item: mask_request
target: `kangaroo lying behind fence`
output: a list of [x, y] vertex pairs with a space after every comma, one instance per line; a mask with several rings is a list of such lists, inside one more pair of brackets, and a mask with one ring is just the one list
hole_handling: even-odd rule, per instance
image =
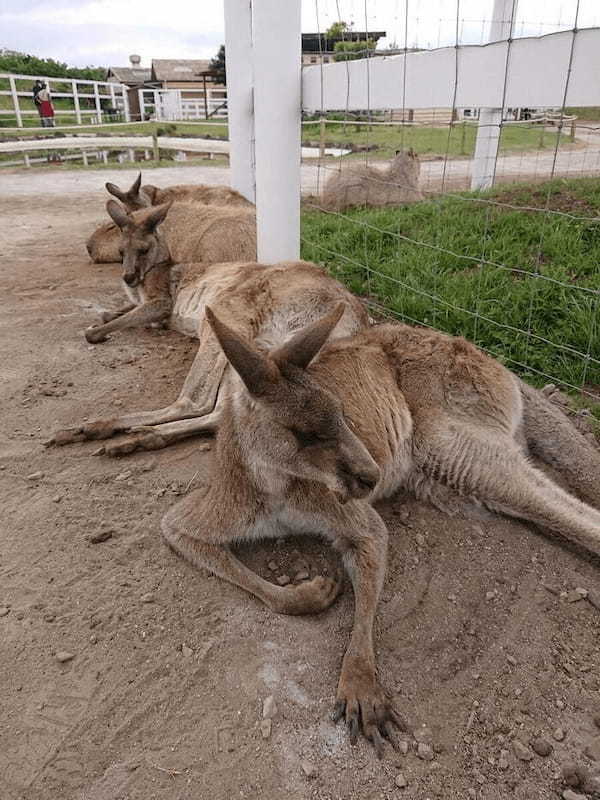
[[[118, 203], [112, 200], [107, 202], [107, 210], [119, 230], [123, 265], [123, 284], [130, 303], [115, 312], [105, 312], [102, 317], [104, 325], [89, 327], [85, 332], [86, 339], [93, 344], [103, 341], [108, 333], [130, 327], [156, 325], [167, 321], [171, 314], [174, 298], [181, 284], [194, 278], [196, 269], [201, 274], [206, 264], [256, 259], [256, 226], [254, 210], [250, 208], [229, 208], [181, 203], [165, 204], [126, 214]], [[172, 264], [194, 261], [194, 264], [171, 272]]]
[[412, 149], [405, 153], [397, 150], [395, 158], [383, 169], [354, 162], [331, 174], [325, 184], [322, 194], [322, 203], [324, 208], [339, 211], [355, 206], [375, 206], [398, 205], [420, 201], [424, 197], [419, 188], [420, 161], [417, 155]]
[[[151, 206], [173, 201], [198, 203], [209, 205], [253, 207], [253, 204], [236, 191], [226, 186], [208, 185], [177, 185], [163, 189], [150, 185], [141, 186], [141, 171], [129, 190], [123, 191], [113, 183], [105, 183], [106, 190], [121, 201], [126, 211], [130, 213]], [[122, 261], [122, 257], [119, 250], [120, 230], [114, 221], [102, 225], [93, 232], [86, 242], [87, 251], [94, 263], [109, 263]]]
[[528, 451], [561, 470], [571, 487], [590, 503], [600, 504], [600, 455], [571, 425], [565, 416], [539, 393], [463, 339], [404, 325], [384, 324], [326, 345], [316, 357], [344, 310], [340, 306], [267, 355], [206, 309], [207, 317], [230, 363], [241, 378], [222, 407], [211, 485], [197, 490], [175, 505], [163, 518], [162, 529], [167, 543], [183, 557], [255, 595], [275, 612], [289, 614], [316, 613], [331, 605], [340, 591], [340, 582], [326, 576], [283, 588], [264, 580], [240, 562], [229, 549], [234, 542], [293, 534], [323, 534], [340, 553], [354, 589], [355, 617], [351, 639], [342, 664], [333, 719], [345, 718], [353, 743], [360, 728], [381, 756], [390, 723], [405, 724], [387, 699], [377, 680], [372, 629], [387, 560], [387, 530], [372, 503], [404, 487], [420, 498], [441, 500], [451, 492], [466, 496], [497, 512], [538, 523], [600, 556], [600, 512], [570, 495], [530, 463]]
[[[333, 332], [334, 338], [350, 335], [368, 325], [368, 316], [361, 302], [320, 268], [307, 262], [286, 262], [269, 266], [254, 263], [198, 264], [181, 264], [171, 268], [158, 268], [140, 277], [146, 303], [135, 310], [144, 317], [135, 324], [148, 324], [149, 319], [159, 320], [170, 316], [170, 327], [187, 335], [198, 337], [198, 352], [177, 400], [168, 407], [152, 411], [130, 413], [122, 417], [89, 422], [77, 427], [57, 432], [47, 444], [64, 444], [87, 439], [103, 439], [144, 426], [123, 440], [104, 446], [107, 455], [123, 455], [138, 448], [157, 449], [198, 432], [213, 431], [217, 428], [231, 373], [221, 349], [205, 317], [205, 309], [208, 303], [225, 319], [264, 348], [280, 346], [299, 329], [342, 302], [345, 313]], [[124, 316], [102, 327], [114, 330]]]

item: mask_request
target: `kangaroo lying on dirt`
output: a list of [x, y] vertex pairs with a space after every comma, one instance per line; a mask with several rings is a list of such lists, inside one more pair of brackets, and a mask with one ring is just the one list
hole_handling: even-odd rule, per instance
[[211, 483], [182, 499], [163, 517], [162, 530], [167, 543], [183, 557], [255, 595], [275, 612], [289, 614], [317, 613], [331, 605], [340, 591], [339, 581], [323, 576], [295, 585], [281, 587], [264, 580], [240, 562], [229, 548], [237, 541], [297, 534], [323, 534], [340, 553], [354, 589], [355, 617], [351, 639], [342, 664], [333, 719], [345, 718], [353, 743], [360, 727], [380, 755], [391, 724], [404, 725], [377, 682], [372, 627], [386, 568], [387, 530], [372, 503], [404, 487], [422, 498], [441, 498], [450, 491], [474, 500], [497, 512], [538, 523], [600, 555], [600, 512], [566, 492], [530, 463], [526, 449], [561, 470], [573, 489], [596, 507], [600, 502], [600, 455], [543, 396], [463, 339], [400, 324], [380, 325], [322, 347], [344, 310], [340, 306], [267, 355], [206, 309], [206, 317], [240, 379], [222, 408]]
[[[104, 325], [89, 327], [85, 332], [86, 339], [91, 343], [103, 341], [108, 333], [130, 327], [155, 325], [168, 321], [181, 285], [194, 278], [197, 270], [201, 276], [207, 264], [225, 262], [245, 261], [256, 258], [256, 226], [253, 208], [228, 208], [198, 204], [168, 203], [128, 214], [113, 199], [107, 202], [107, 210], [119, 230], [123, 267], [123, 284], [130, 303], [115, 312], [105, 312], [102, 317]], [[185, 262], [194, 262], [171, 272], [171, 266]]]
[[[198, 185], [178, 185], [162, 189], [149, 185], [141, 186], [142, 175], [140, 171], [137, 179], [127, 191], [123, 191], [113, 183], [105, 183], [106, 190], [122, 202], [126, 211], [130, 213], [150, 206], [174, 201], [199, 203], [209, 205], [254, 207], [253, 204], [236, 191], [224, 186]], [[120, 238], [120, 229], [114, 221], [102, 225], [93, 232], [86, 242], [87, 251], [94, 263], [110, 263], [122, 261], [122, 257], [119, 250]]]
[[209, 303], [225, 319], [262, 347], [276, 347], [284, 344], [296, 331], [342, 302], [343, 315], [332, 334], [333, 339], [350, 335], [368, 326], [368, 316], [361, 302], [320, 268], [307, 262], [285, 262], [269, 266], [254, 263], [200, 264], [180, 264], [173, 268], [158, 268], [145, 275], [139, 264], [137, 275], [147, 299], [145, 321], [147, 325], [149, 306], [155, 319], [170, 316], [170, 326], [184, 334], [198, 337], [198, 352], [177, 400], [166, 408], [144, 412], [130, 413], [122, 417], [89, 422], [77, 427], [57, 432], [47, 443], [60, 445], [87, 439], [106, 439], [116, 434], [143, 427], [123, 440], [104, 446], [107, 455], [123, 455], [138, 448], [157, 449], [198, 432], [215, 430], [218, 426], [222, 407], [231, 377], [226, 358], [205, 317], [205, 308]]
[[322, 203], [324, 208], [339, 211], [355, 206], [373, 206], [400, 205], [419, 201], [423, 199], [423, 195], [419, 189], [419, 181], [420, 163], [417, 155], [412, 149], [405, 153], [398, 151], [389, 165], [383, 169], [356, 163], [345, 165], [343, 169], [330, 175], [325, 184], [322, 194]]

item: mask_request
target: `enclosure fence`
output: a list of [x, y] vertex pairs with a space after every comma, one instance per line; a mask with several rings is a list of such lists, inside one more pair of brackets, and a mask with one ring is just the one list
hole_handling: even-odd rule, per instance
[[[269, 115], [238, 86], [239, 96], [230, 100], [233, 183], [257, 202], [260, 259], [269, 261], [302, 256], [321, 263], [365, 298], [375, 316], [383, 315], [465, 336], [518, 372], [539, 383], [557, 383], [600, 401], [600, 329], [598, 320], [600, 280], [600, 220], [584, 192], [594, 192], [593, 177], [600, 175], [600, 123], [585, 120], [585, 108], [600, 106], [600, 83], [590, 77], [600, 74], [600, 29], [581, 26], [579, 2], [574, 3], [570, 26], [563, 17], [561, 30], [541, 36], [517, 37], [517, 0], [490, 2], [491, 18], [482, 27], [489, 41], [483, 45], [462, 44], [460, 2], [454, 2], [454, 40], [451, 46], [422, 50], [411, 47], [406, 23], [404, 41], [388, 58], [366, 47], [361, 59], [314, 64], [302, 68], [281, 56], [276, 77], [288, 87], [286, 96], [274, 89]], [[299, 51], [299, 4], [289, 3], [284, 16], [270, 0], [250, 4], [226, 2], [226, 31], [247, 27], [246, 61], [254, 64], [254, 81], [248, 92], [260, 92], [260, 42], [280, 40]], [[394, 154], [379, 145], [383, 130], [401, 153], [435, 137], [434, 158], [421, 153], [418, 203], [379, 205], [380, 191], [415, 189], [405, 177], [392, 177], [384, 171]], [[326, 145], [348, 143], [348, 132], [355, 130], [363, 145], [334, 160], [323, 156], [314, 168], [298, 167], [297, 142], [301, 111], [323, 154]], [[351, 182], [366, 188], [367, 198], [358, 205], [328, 203], [328, 185], [346, 175]], [[354, 20], [368, 35], [370, 14], [377, 0], [366, 0]], [[336, 0], [334, 20], [343, 24], [358, 4]], [[320, 35], [324, 0], [309, 2]], [[420, 7], [418, 0], [397, 2], [399, 18]], [[472, 143], [472, 158], [460, 150], [461, 139]], [[299, 211], [301, 180], [304, 191], [302, 229]], [[301, 99], [289, 87], [301, 84]], [[229, 75], [232, 66], [227, 36]], [[236, 133], [242, 144], [232, 148]], [[519, 141], [510, 154], [511, 138]]]

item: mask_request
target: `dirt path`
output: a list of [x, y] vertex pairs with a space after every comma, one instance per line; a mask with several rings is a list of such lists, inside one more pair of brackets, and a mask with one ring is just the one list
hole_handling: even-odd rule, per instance
[[[459, 800], [544, 800], [561, 797], [560, 768], [568, 759], [600, 768], [600, 733], [592, 719], [600, 710], [600, 610], [587, 600], [569, 602], [559, 594], [582, 587], [599, 597], [600, 571], [586, 559], [537, 534], [532, 527], [489, 516], [450, 519], [432, 509], [399, 498], [381, 509], [391, 533], [389, 569], [376, 627], [381, 679], [424, 738], [433, 740], [436, 756], [430, 761], [417, 758], [412, 743], [378, 763], [367, 742], [351, 748], [342, 727], [329, 721], [341, 657], [351, 626], [352, 596], [349, 588], [333, 608], [319, 617], [289, 618], [274, 615], [239, 590], [185, 564], [160, 542], [159, 519], [178, 497], [207, 479], [210, 457], [197, 439], [160, 452], [139, 454], [117, 461], [93, 455], [95, 443], [45, 450], [41, 443], [56, 427], [130, 408], [149, 408], [173, 399], [194, 353], [193, 343], [170, 332], [124, 332], [100, 346], [87, 346], [81, 331], [95, 319], [98, 307], [119, 300], [118, 267], [92, 267], [87, 260], [82, 240], [102, 211], [103, 196], [82, 193], [91, 173], [65, 173], [62, 177], [83, 181], [48, 197], [24, 190], [0, 202], [2, 359], [0, 484], [4, 505], [0, 538], [0, 793], [1, 800], [230, 800], [234, 798], [357, 800], [392, 798]], [[313, 575], [334, 567], [333, 556], [317, 542], [282, 541], [243, 552], [243, 558], [267, 578], [294, 571], [304, 559]], [[541, 735], [555, 748], [549, 757], [516, 758], [513, 742]], [[262, 702], [273, 694], [279, 707], [268, 740], [259, 731]], [[87, 535], [111, 530], [111, 539], [92, 545]], [[403, 790], [395, 782], [401, 772], [409, 785]]]

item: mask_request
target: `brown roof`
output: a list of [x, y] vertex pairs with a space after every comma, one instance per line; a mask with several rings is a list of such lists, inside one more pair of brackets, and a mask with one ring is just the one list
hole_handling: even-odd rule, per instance
[[121, 67], [109, 67], [107, 73], [107, 77], [113, 77], [118, 81], [127, 85], [135, 85], [144, 83], [151, 80], [151, 69], [143, 68]]
[[200, 78], [200, 73], [209, 69], [209, 59], [152, 59], [152, 79], [159, 81], [192, 81], [197, 82]]

